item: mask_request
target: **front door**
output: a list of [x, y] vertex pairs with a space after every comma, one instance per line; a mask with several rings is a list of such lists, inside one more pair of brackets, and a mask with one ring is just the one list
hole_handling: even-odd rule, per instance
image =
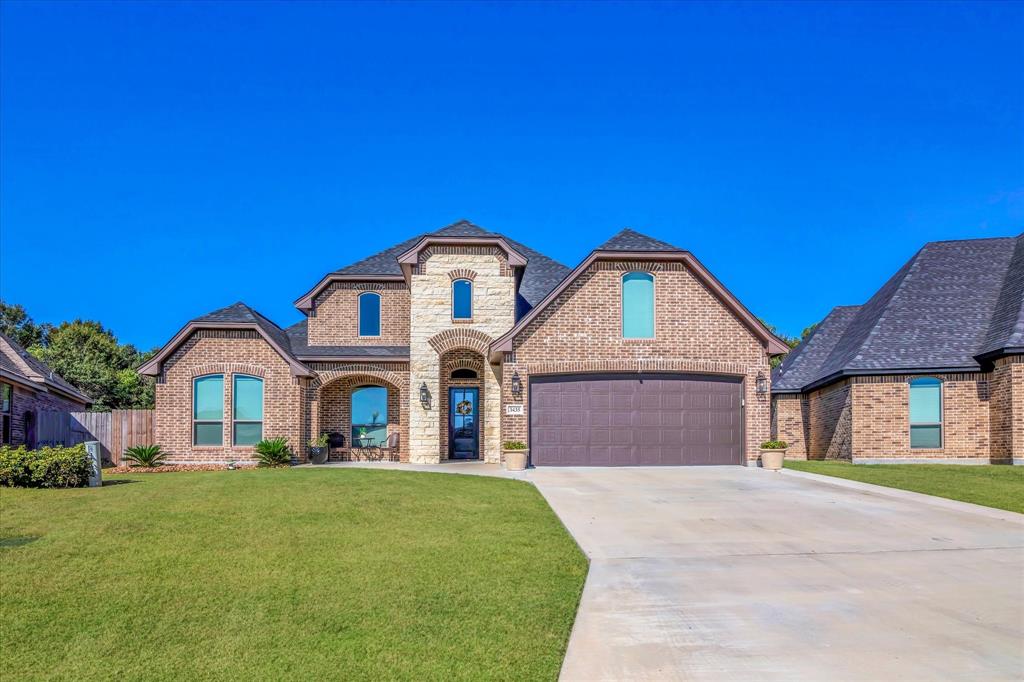
[[464, 387], [450, 387], [449, 392], [449, 459], [479, 459], [478, 388]]

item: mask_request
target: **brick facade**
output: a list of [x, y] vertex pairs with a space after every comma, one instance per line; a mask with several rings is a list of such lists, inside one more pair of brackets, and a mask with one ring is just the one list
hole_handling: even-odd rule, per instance
[[773, 435], [791, 444], [787, 457], [817, 459], [842, 459], [856, 461], [909, 461], [928, 460], [971, 463], [1007, 462], [1024, 456], [1024, 410], [1020, 398], [1024, 393], [1024, 365], [1018, 356], [999, 360], [991, 373], [951, 373], [930, 375], [942, 380], [942, 447], [936, 449], [910, 448], [909, 381], [919, 375], [890, 375], [853, 377], [805, 394], [779, 395], [773, 397]]
[[38, 416], [41, 411], [77, 412], [86, 410], [87, 405], [63, 397], [52, 392], [42, 392], [11, 382], [12, 391], [11, 404], [10, 445], [26, 445], [30, 447], [52, 444], [40, 441], [37, 430], [32, 424], [33, 420], [38, 424]]
[[[759, 339], [682, 263], [656, 263], [596, 261], [572, 283], [517, 336], [512, 353], [507, 353], [503, 369], [503, 401], [512, 402], [511, 377], [517, 371], [523, 383], [522, 401], [527, 407], [523, 415], [502, 415], [502, 440], [529, 440], [529, 377], [549, 374], [621, 371], [686, 372], [740, 376], [744, 378], [745, 450], [747, 461], [754, 462], [759, 456], [759, 445], [770, 436], [770, 403], [767, 395], [756, 395], [756, 376], [769, 374], [769, 357]], [[623, 339], [621, 328], [621, 277], [625, 271], [643, 270], [655, 274], [655, 339]]]
[[[404, 282], [354, 282], [333, 282], [314, 298], [314, 315], [310, 316], [307, 323], [309, 346], [355, 346], [364, 345], [405, 346], [409, 344], [410, 334], [410, 291]], [[360, 337], [358, 333], [358, 296], [365, 292], [375, 292], [381, 296], [380, 337]]]

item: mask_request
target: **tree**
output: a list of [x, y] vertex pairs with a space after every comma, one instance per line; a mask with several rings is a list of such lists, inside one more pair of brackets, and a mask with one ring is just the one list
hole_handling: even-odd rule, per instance
[[33, 346], [45, 344], [52, 325], [46, 324], [36, 325], [23, 306], [15, 304], [9, 304], [0, 299], [0, 331], [12, 339], [21, 346], [27, 349]]

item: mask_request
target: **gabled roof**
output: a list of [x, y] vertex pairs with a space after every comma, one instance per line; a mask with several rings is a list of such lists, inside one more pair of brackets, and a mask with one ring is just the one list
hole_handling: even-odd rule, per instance
[[90, 397], [49, 368], [46, 364], [34, 357], [7, 335], [0, 333], [0, 378], [11, 380], [38, 391], [47, 392], [52, 390], [76, 401], [87, 405], [93, 402]]
[[689, 252], [629, 229], [624, 229], [593, 251], [537, 304], [526, 314], [519, 319], [513, 328], [493, 342], [490, 349], [492, 356], [511, 351], [515, 337], [550, 304], [597, 260], [634, 260], [643, 261], [654, 260], [683, 262], [765, 345], [767, 352], [774, 355], [785, 353], [790, 349], [782, 340], [777, 337], [732, 294]]
[[299, 359], [305, 361], [339, 361], [377, 359], [384, 361], [405, 361], [409, 359], [410, 353], [410, 346], [309, 346], [307, 336], [308, 320], [303, 320], [285, 329], [292, 353]]
[[1022, 295], [1024, 284], [1024, 257], [1020, 237], [933, 242], [925, 245], [862, 306], [835, 308], [814, 333], [791, 353], [773, 375], [773, 393], [805, 391], [849, 375], [946, 371], [980, 371], [982, 354], [1000, 352], [1020, 343]]
[[405, 277], [398, 258], [428, 237], [452, 238], [473, 238], [502, 240], [526, 261], [519, 287], [517, 308], [524, 312], [536, 304], [569, 272], [569, 268], [526, 246], [501, 234], [489, 231], [466, 220], [462, 220], [431, 232], [425, 232], [328, 274], [308, 292], [295, 301], [295, 305], [302, 310], [307, 310], [314, 297], [333, 281], [356, 280], [401, 280]]
[[189, 322], [147, 362], [137, 370], [142, 374], [156, 376], [160, 374], [163, 361], [181, 345], [195, 331], [201, 329], [251, 329], [257, 331], [268, 343], [289, 365], [293, 376], [313, 376], [312, 372], [295, 357], [291, 350], [288, 337], [280, 327], [251, 307], [240, 301], [195, 318]]

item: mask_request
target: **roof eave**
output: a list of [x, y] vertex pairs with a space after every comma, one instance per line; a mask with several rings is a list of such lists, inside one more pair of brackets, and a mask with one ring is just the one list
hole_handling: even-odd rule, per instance
[[993, 361], [1006, 356], [1024, 354], [1024, 347], [1016, 346], [1008, 346], [990, 351], [974, 356], [975, 360], [980, 364]]
[[880, 369], [868, 369], [840, 370], [820, 379], [814, 381], [798, 389], [771, 389], [771, 394], [782, 393], [806, 393], [826, 387], [831, 384], [847, 378], [863, 376], [920, 375], [951, 373], [979, 373], [983, 370], [977, 366], [959, 366], [957, 367], [902, 368]]
[[379, 356], [355, 355], [357, 356], [343, 355], [322, 356], [316, 355], [296, 355], [297, 359], [304, 362], [408, 362], [411, 356], [407, 355]]
[[384, 281], [403, 281], [405, 276], [398, 274], [363, 274], [331, 273], [322, 278], [315, 286], [293, 303], [294, 306], [304, 313], [308, 313], [313, 307], [313, 299], [334, 281], [367, 281], [371, 282]]

